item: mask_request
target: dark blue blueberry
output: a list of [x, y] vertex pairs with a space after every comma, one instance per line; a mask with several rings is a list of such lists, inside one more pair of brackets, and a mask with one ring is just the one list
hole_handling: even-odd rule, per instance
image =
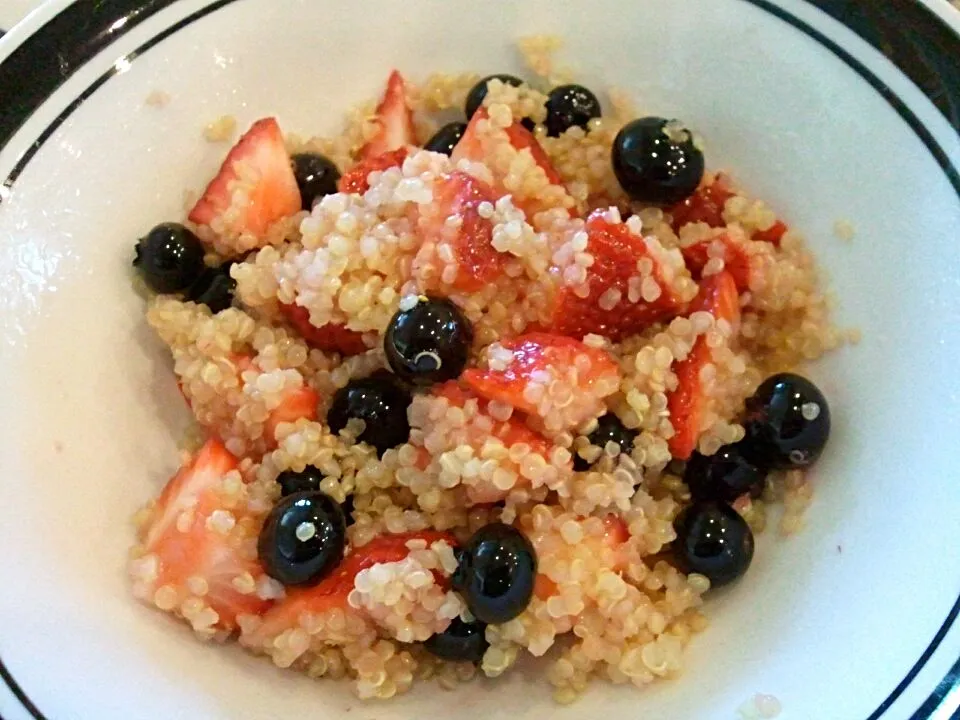
[[320, 485], [325, 476], [320, 470], [313, 466], [307, 466], [303, 471], [299, 472], [288, 470], [279, 474], [276, 480], [280, 486], [282, 497], [300, 492], [311, 492], [320, 490]]
[[547, 116], [545, 123], [549, 136], [554, 137], [561, 135], [570, 128], [576, 126], [586, 129], [590, 120], [601, 117], [602, 112], [599, 101], [592, 92], [580, 85], [572, 84], [555, 87], [550, 93], [546, 102]]
[[187, 227], [174, 223], [164, 223], [155, 227], [137, 243], [133, 263], [151, 289], [159, 293], [176, 293], [185, 291], [198, 280], [205, 271], [204, 258], [205, 251], [199, 239]]
[[458, 378], [466, 365], [473, 338], [472, 325], [452, 301], [442, 298], [428, 298], [420, 300], [412, 309], [398, 311], [391, 320], [387, 328], [384, 340], [385, 355], [392, 370], [404, 381], [423, 386]]
[[633, 200], [663, 205], [670, 205], [684, 200], [696, 190], [702, 179], [705, 167], [703, 154], [694, 144], [692, 133], [678, 128], [671, 130], [666, 119], [655, 117], [648, 117], [632, 121], [624, 126], [615, 138], [612, 149], [612, 163], [615, 174], [622, 188]]
[[344, 549], [346, 525], [342, 510], [334, 500], [321, 491], [296, 493], [282, 498], [267, 517], [258, 540], [258, 556], [267, 574], [287, 586], [313, 585], [321, 581], [342, 561]]
[[[604, 449], [608, 442], [612, 441], [618, 444], [622, 453], [629, 455], [633, 451], [634, 441], [639, 432], [626, 428], [615, 414], [611, 412], [604, 415], [598, 419], [598, 427], [588, 435], [591, 444]], [[589, 468], [590, 464], [578, 454], [574, 454], [574, 470], [583, 471]]]
[[357, 440], [373, 445], [381, 457], [386, 450], [408, 442], [410, 429], [406, 411], [411, 402], [411, 394], [388, 373], [384, 372], [364, 379], [354, 380], [335, 394], [326, 418], [332, 432], [337, 433], [344, 429], [351, 418], [364, 420], [365, 428]]
[[793, 469], [808, 466], [820, 457], [829, 438], [831, 426], [831, 416], [828, 403], [820, 389], [806, 378], [790, 373], [780, 373], [765, 380], [746, 404], [744, 452], [758, 466], [773, 469]]
[[340, 177], [339, 169], [332, 161], [322, 155], [311, 153], [295, 154], [291, 159], [297, 184], [300, 191], [303, 210], [310, 211], [317, 200], [327, 195], [336, 193]]
[[207, 268], [196, 282], [189, 290], [187, 294], [188, 299], [194, 302], [206, 305], [212, 313], [216, 314], [232, 306], [236, 282], [230, 275], [230, 269], [234, 263], [229, 262], [215, 268]]
[[694, 500], [715, 500], [730, 503], [747, 493], [752, 497], [759, 497], [763, 490], [766, 476], [766, 472], [758, 467], [745, 456], [742, 442], [737, 444], [724, 446], [713, 456], [705, 456], [696, 451], [687, 462], [684, 474], [684, 481], [689, 488]]
[[466, 123], [458, 122], [452, 122], [439, 129], [427, 143], [424, 147], [425, 150], [444, 154], [450, 156], [462, 137], [467, 127]]
[[459, 564], [452, 580], [453, 587], [461, 593], [471, 613], [480, 621], [490, 624], [502, 624], [518, 616], [527, 607], [533, 594], [537, 570], [537, 561], [534, 550], [529, 541], [521, 532], [511, 526], [494, 522], [478, 530], [463, 548], [459, 556]]
[[486, 624], [476, 621], [469, 623], [463, 622], [460, 618], [456, 618], [444, 632], [434, 635], [424, 642], [424, 648], [437, 657], [448, 661], [480, 663], [489, 645], [485, 637]]
[[677, 516], [674, 525], [677, 536], [674, 546], [676, 559], [682, 571], [688, 573], [698, 573], [707, 577], [714, 588], [735, 581], [746, 572], [752, 560], [754, 552], [754, 540], [752, 532], [741, 516], [729, 506], [721, 503], [707, 501], [695, 503], [685, 509]]

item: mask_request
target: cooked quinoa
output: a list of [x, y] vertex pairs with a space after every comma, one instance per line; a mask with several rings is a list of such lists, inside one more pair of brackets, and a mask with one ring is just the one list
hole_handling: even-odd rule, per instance
[[[549, 89], [571, 75], [555, 65], [556, 38], [525, 38], [519, 46], [536, 79], [519, 87], [494, 79], [487, 85], [483, 118], [470, 125], [484, 162], [411, 148], [400, 162], [368, 172], [364, 191], [327, 193], [308, 212], [296, 206], [252, 230], [249, 207], [266, 175], [253, 165], [239, 165], [225, 184], [229, 207], [209, 222], [185, 222], [205, 246], [208, 266], [231, 260], [234, 306], [215, 313], [202, 301], [171, 293], [150, 297], [145, 318], [171, 353], [177, 382], [197, 421], [184, 443], [185, 469], [205, 457], [204, 438], [217, 437], [231, 458], [213, 478], [182, 471], [164, 494], [137, 514], [138, 539], [129, 564], [136, 598], [183, 618], [202, 639], [238, 638], [244, 648], [313, 677], [349, 678], [361, 698], [389, 698], [428, 678], [449, 689], [480, 675], [497, 678], [525, 654], [550, 657], [545, 675], [560, 703], [572, 702], [595, 677], [639, 687], [680, 673], [687, 645], [706, 628], [708, 577], [680, 572], [670, 553], [678, 514], [692, 502], [682, 467], [670, 450], [681, 430], [669, 408], [683, 380], [679, 368], [707, 349], [697, 380], [705, 401], [694, 431], [697, 451], [706, 457], [744, 439], [743, 406], [769, 374], [796, 370], [859, 335], [836, 330], [814, 259], [797, 230], [785, 228], [775, 242], [758, 239], [780, 223], [777, 212], [716, 171], [705, 174], [700, 190], [723, 184], [726, 194], [717, 223], [677, 223], [671, 208], [630, 200], [610, 163], [615, 137], [635, 113], [630, 99], [613, 90], [604, 115], [551, 138], [544, 127]], [[414, 391], [407, 412], [408, 438], [382, 452], [360, 439], [369, 428], [356, 418], [335, 432], [327, 419], [337, 392], [390, 367], [382, 340], [393, 319], [428, 296], [449, 297], [473, 327], [468, 367], [479, 374], [509, 373], [516, 357], [509, 340], [558, 326], [557, 305], [615, 315], [642, 306], [668, 308], [632, 333], [582, 335], [568, 364], [536, 372], [514, 404], [457, 386]], [[307, 588], [283, 588], [258, 562], [258, 535], [281, 495], [278, 477], [313, 468], [323, 475], [318, 490], [351, 508], [346, 561], [388, 536], [410, 537], [399, 559], [374, 563], [356, 572], [341, 605], [320, 606]], [[454, 547], [496, 521], [521, 530], [537, 555], [537, 588], [525, 609], [514, 620], [485, 627], [486, 649], [479, 663], [440, 660], [421, 645], [456, 621], [475, 620], [463, 598], [450, 585], [459, 565]], [[770, 472], [762, 495], [743, 495], [731, 504], [755, 533], [764, 530], [772, 507], [780, 533], [798, 531], [814, 489], [804, 469]], [[374, 100], [348, 113], [343, 133], [330, 139], [285, 135], [286, 153], [322, 153], [344, 174], [355, 168], [378, 138], [378, 105]], [[461, 107], [481, 76], [436, 74], [403, 91], [418, 145], [439, 128], [438, 116]], [[593, 219], [638, 253], [622, 284], [595, 291], [590, 279], [600, 258], [591, 253]], [[739, 323], [694, 307], [702, 283], [729, 271], [733, 254], [748, 261], [749, 271], [737, 293]], [[471, 284], [456, 240], [467, 226], [487, 228], [499, 270], [484, 282]], [[466, 176], [495, 191], [457, 215], [439, 201], [450, 178]], [[312, 328], [346, 331], [361, 351], [346, 354], [319, 348], [289, 314], [292, 306]], [[176, 542], [206, 543], [194, 574], [173, 569], [164, 554], [170, 532]], [[600, 417], [611, 412], [633, 436], [632, 447], [593, 441]], [[510, 134], [526, 118], [555, 176]], [[221, 118], [203, 131], [208, 141], [226, 141], [234, 132], [233, 118]], [[774, 717], [775, 699], [757, 695], [749, 717]], [[291, 397], [305, 398], [312, 410], [293, 417], [285, 410]], [[222, 550], [234, 558], [212, 578], [209, 558]], [[625, 532], [614, 547], [607, 542], [614, 520]], [[704, 261], [694, 274], [687, 259], [695, 246]], [[609, 359], [609, 372], [594, 380], [599, 356]], [[297, 537], [311, 539], [314, 527], [305, 524]], [[227, 595], [234, 613], [217, 612]], [[416, 534], [445, 533], [429, 542]]]

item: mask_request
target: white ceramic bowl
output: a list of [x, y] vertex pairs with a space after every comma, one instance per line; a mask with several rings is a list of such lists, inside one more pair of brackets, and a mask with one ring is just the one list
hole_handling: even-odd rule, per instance
[[[363, 718], [474, 718], [617, 717], [728, 718], [757, 691], [778, 696], [787, 719], [890, 720], [950, 716], [960, 701], [953, 687], [960, 665], [960, 376], [955, 367], [960, 351], [960, 138], [928, 96], [957, 112], [958, 17], [944, 0], [846, 3], [793, 0], [671, 0], [509, 3], [276, 0], [54, 0], [0, 41], [0, 277], [0, 653], [10, 691], [0, 690], [0, 714], [7, 719], [160, 719]], [[142, 301], [130, 290], [128, 268], [133, 240], [153, 223], [180, 215], [182, 190], [201, 186], [218, 164], [224, 148], [203, 142], [200, 127], [225, 113], [241, 122], [276, 113], [287, 130], [334, 133], [344, 108], [375, 93], [394, 65], [414, 77], [436, 70], [521, 71], [513, 41], [532, 32], [562, 33], [568, 42], [563, 56], [590, 88], [617, 86], [633, 92], [646, 110], [683, 119], [707, 137], [709, 164], [727, 168], [808, 235], [840, 298], [839, 321], [862, 328], [863, 343], [830, 356], [815, 369], [836, 413], [831, 449], [816, 470], [816, 497], [805, 532], [787, 541], [763, 534], [753, 569], [739, 585], [710, 599], [711, 628], [689, 648], [684, 676], [640, 692], [598, 684], [574, 707], [558, 709], [530, 669], [447, 693], [430, 684], [388, 705], [362, 705], [343, 684], [313, 682], [232, 650], [200, 644], [181, 626], [132, 602], [123, 571], [132, 511], [159, 489], [175, 464], [175, 438], [186, 419], [165, 354], [144, 324]], [[855, 224], [856, 240], [844, 245], [831, 232], [839, 218]], [[171, 94], [163, 110], [143, 103], [153, 89]], [[816, 5], [856, 23], [863, 39]], [[896, 67], [898, 61], [924, 86], [926, 94]], [[887, 59], [867, 41], [883, 42]]]

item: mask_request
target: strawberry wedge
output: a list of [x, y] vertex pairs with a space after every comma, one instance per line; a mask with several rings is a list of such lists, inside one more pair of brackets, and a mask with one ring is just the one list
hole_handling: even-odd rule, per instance
[[683, 248], [682, 253], [687, 266], [694, 278], [698, 280], [711, 259], [715, 257], [723, 260], [725, 270], [731, 274], [740, 293], [749, 290], [751, 278], [754, 270], [751, 256], [744, 244], [735, 241], [726, 233], [716, 238], [700, 241]]
[[547, 431], [556, 432], [575, 428], [589, 418], [599, 416], [604, 410], [603, 399], [619, 389], [619, 376], [617, 364], [605, 350], [589, 346], [572, 338], [544, 333], [529, 333], [491, 346], [487, 349], [488, 365], [487, 369], [467, 369], [462, 376], [463, 381], [481, 398], [509, 405], [520, 411], [540, 417]]
[[274, 118], [266, 118], [256, 122], [229, 153], [219, 171], [189, 214], [190, 221], [210, 228], [219, 241], [218, 250], [224, 248], [239, 253], [261, 246], [272, 225], [284, 218], [295, 214], [301, 210], [300, 194], [279, 125]]
[[679, 258], [672, 258], [655, 239], [646, 239], [632, 230], [626, 223], [611, 222], [606, 211], [597, 210], [588, 217], [585, 230], [588, 236], [586, 250], [593, 258], [593, 264], [586, 268], [586, 294], [572, 286], [562, 286], [553, 299], [551, 331], [580, 339], [590, 333], [603, 335], [615, 341], [640, 332], [655, 322], [666, 320], [678, 314], [692, 293], [684, 296], [681, 285], [685, 281], [690, 284]]
[[350, 330], [343, 325], [335, 324], [328, 324], [321, 327], [314, 326], [310, 321], [310, 313], [306, 308], [293, 304], [281, 304], [280, 309], [288, 321], [300, 335], [309, 346], [327, 352], [336, 352], [346, 356], [361, 354], [369, 349], [363, 339], [362, 333]]
[[[493, 187], [498, 196], [512, 194], [515, 205], [523, 210], [530, 221], [539, 212], [559, 208], [567, 210], [571, 217], [576, 216], [573, 199], [566, 190], [559, 174], [553, 166], [548, 156], [531, 132], [516, 121], [505, 128], [498, 128], [491, 120], [486, 108], [481, 107], [474, 114], [463, 136], [450, 157], [455, 164], [462, 160], [485, 164], [492, 176]], [[543, 172], [540, 177], [531, 176], [524, 172], [521, 184], [515, 176], [518, 165], [529, 161]], [[504, 145], [513, 149], [512, 153], [503, 151]]]
[[199, 634], [210, 636], [219, 631], [234, 631], [238, 615], [257, 615], [265, 611], [272, 602], [257, 594], [257, 583], [266, 579], [256, 559], [256, 522], [244, 505], [245, 491], [238, 471], [238, 462], [217, 439], [210, 439], [198, 453], [169, 481], [140, 529], [141, 548], [129, 567], [138, 599], [185, 618]]
[[[709, 402], [703, 391], [700, 376], [702, 368], [713, 361], [713, 355], [705, 337], [701, 336], [695, 342], [690, 354], [682, 361], [676, 363], [672, 368], [678, 379], [678, 387], [668, 395], [668, 412], [675, 433], [668, 442], [671, 454], [675, 459], [687, 460], [695, 450], [702, 431], [703, 418]], [[738, 323], [740, 315], [739, 298], [735, 280], [730, 273], [724, 271], [704, 278], [698, 296], [690, 308], [691, 313], [699, 311], [709, 312], [717, 320], [724, 320], [734, 326]]]
[[399, 150], [409, 145], [417, 145], [411, 109], [407, 103], [405, 81], [399, 71], [393, 70], [389, 76], [385, 92], [376, 110], [377, 132], [360, 151], [361, 160], [366, 160]]
[[[441, 288], [464, 292], [477, 292], [503, 275], [508, 256], [496, 250], [492, 245], [493, 225], [491, 220], [480, 215], [480, 204], [495, 202], [496, 196], [488, 185], [466, 173], [455, 171], [437, 178], [434, 187], [434, 202], [419, 208], [417, 221], [422, 244], [413, 264], [412, 273], [423, 289]], [[452, 250], [452, 263], [443, 259], [446, 255], [443, 245]]]

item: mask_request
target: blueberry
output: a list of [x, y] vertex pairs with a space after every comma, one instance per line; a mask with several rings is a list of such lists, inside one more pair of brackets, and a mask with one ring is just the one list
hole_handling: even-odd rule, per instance
[[345, 427], [351, 418], [364, 420], [365, 428], [358, 439], [375, 447], [379, 456], [389, 449], [408, 441], [410, 428], [407, 416], [407, 409], [411, 401], [411, 394], [387, 373], [381, 373], [368, 378], [352, 381], [335, 394], [328, 413], [327, 422], [332, 432], [337, 433]]
[[439, 129], [427, 143], [424, 147], [425, 150], [450, 155], [464, 134], [467, 124], [460, 122], [452, 122]]
[[282, 497], [301, 492], [311, 492], [320, 490], [320, 485], [325, 476], [320, 470], [313, 466], [307, 466], [303, 471], [299, 472], [288, 470], [280, 473], [276, 479], [281, 488]]
[[340, 177], [339, 169], [332, 161], [322, 155], [311, 153], [294, 154], [291, 159], [297, 184], [300, 191], [303, 210], [311, 211], [315, 202], [324, 196], [336, 193]]
[[206, 305], [212, 313], [216, 314], [232, 306], [236, 282], [230, 275], [230, 269], [234, 263], [230, 262], [215, 268], [207, 268], [190, 289], [187, 295], [188, 299], [197, 303]]
[[614, 141], [612, 149], [612, 163], [615, 174], [622, 188], [633, 200], [664, 205], [674, 204], [687, 198], [696, 190], [704, 175], [704, 158], [702, 153], [695, 145], [692, 134], [676, 122], [654, 117], [647, 117], [630, 122], [620, 130]]
[[[468, 93], [465, 104], [465, 113], [468, 119], [472, 118], [475, 113], [482, 105], [488, 91], [488, 82], [494, 79], [499, 80], [505, 84], [518, 87], [524, 84], [524, 81], [514, 76], [507, 74], [495, 74], [481, 79]], [[532, 132], [536, 124], [529, 118], [524, 118], [520, 122], [525, 128]]]
[[601, 106], [595, 95], [589, 90], [580, 85], [572, 84], [555, 87], [549, 94], [546, 102], [547, 116], [545, 124], [549, 136], [554, 137], [561, 135], [570, 128], [576, 126], [586, 129], [590, 120], [601, 116]]
[[693, 454], [687, 463], [684, 474], [684, 481], [689, 488], [694, 500], [716, 500], [730, 503], [745, 494], [758, 498], [763, 491], [766, 472], [758, 467], [745, 456], [742, 442], [737, 444], [724, 446], [713, 456], [705, 456], [697, 452]]
[[462, 594], [467, 605], [473, 615], [482, 622], [490, 624], [501, 624], [515, 618], [527, 607], [533, 594], [537, 565], [535, 553], [528, 539], [520, 532], [511, 526], [499, 523], [494, 523], [485, 526], [476, 532], [462, 549], [458, 559], [459, 565], [452, 579], [452, 586]]
[[443, 633], [435, 634], [424, 642], [424, 648], [437, 657], [448, 661], [480, 663], [489, 645], [485, 637], [486, 624], [478, 621], [467, 623], [456, 617]]
[[829, 438], [831, 423], [830, 409], [826, 399], [818, 387], [806, 378], [790, 373], [783, 373], [772, 376], [763, 382], [746, 404], [744, 451], [755, 464], [771, 469], [793, 469], [808, 466], [819, 458]]
[[398, 311], [391, 320], [387, 328], [384, 341], [385, 354], [390, 367], [402, 380], [419, 385], [428, 385], [458, 378], [466, 365], [473, 337], [472, 325], [452, 301], [442, 298], [423, 298], [411, 309]]
[[164, 223], [153, 228], [145, 237], [140, 239], [136, 246], [133, 264], [140, 272], [149, 288], [159, 293], [174, 293], [186, 291], [205, 271], [203, 246], [197, 236], [184, 226], [174, 223]]
[[749, 567], [754, 553], [754, 540], [752, 532], [741, 516], [729, 506], [721, 503], [708, 501], [693, 504], [680, 513], [674, 523], [677, 538], [674, 545], [676, 559], [682, 571], [688, 573], [698, 573], [707, 577], [714, 587], [725, 585], [741, 577]]
[[[611, 412], [599, 417], [597, 428], [588, 435], [591, 445], [603, 448], [611, 441], [619, 445], [621, 453], [629, 454], [633, 451], [634, 441], [638, 432], [625, 427], [616, 415]], [[574, 458], [574, 471], [584, 471], [590, 467], [590, 463], [575, 453]]]
[[296, 493], [282, 498], [267, 517], [258, 540], [258, 556], [267, 574], [287, 586], [313, 585], [319, 582], [342, 561], [345, 544], [345, 522], [341, 507], [331, 498], [320, 491]]

